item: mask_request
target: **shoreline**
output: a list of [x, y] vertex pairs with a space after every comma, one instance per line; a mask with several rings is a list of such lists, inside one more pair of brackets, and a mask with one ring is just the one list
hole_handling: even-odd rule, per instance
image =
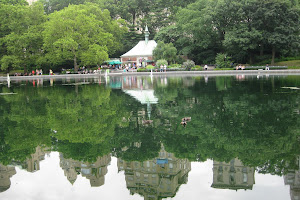
[[[290, 70], [235, 70], [229, 70], [207, 71], [178, 71], [156, 72], [152, 72], [152, 77], [159, 76], [214, 76], [221, 76], [244, 75], [296, 75], [300, 75], [300, 69], [292, 69]], [[22, 80], [43, 79], [53, 79], [76, 78], [88, 78], [101, 77], [101, 76], [105, 77], [106, 76], [105, 72], [100, 74], [75, 74], [45, 75], [23, 76], [10, 76], [10, 80]], [[111, 77], [116, 76], [151, 76], [151, 72], [134, 72], [113, 71], [106, 75]], [[0, 81], [7, 81], [7, 76], [0, 76]]]

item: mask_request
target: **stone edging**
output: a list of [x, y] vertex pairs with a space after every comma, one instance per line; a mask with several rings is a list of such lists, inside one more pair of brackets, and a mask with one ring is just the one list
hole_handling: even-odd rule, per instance
[[[221, 70], [219, 71], [180, 71], [158, 72], [154, 72], [153, 71], [152, 76], [220, 76], [241, 75], [300, 75], [300, 70], [267, 70], [269, 71], [263, 70]], [[90, 78], [103, 76], [103, 77], [107, 76], [103, 73], [101, 74], [75, 74], [53, 75], [47, 75], [25, 76], [10, 76], [10, 80], [22, 80], [43, 79], [53, 79], [76, 78]], [[107, 75], [109, 76], [151, 76], [151, 72], [112, 72]], [[2, 76], [1, 78], [0, 76], [0, 81], [7, 81], [7, 77], [6, 76]]]

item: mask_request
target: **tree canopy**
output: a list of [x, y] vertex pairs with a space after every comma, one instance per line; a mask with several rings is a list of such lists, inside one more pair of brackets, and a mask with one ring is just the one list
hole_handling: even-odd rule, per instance
[[0, 14], [1, 20], [0, 25], [0, 59], [1, 71], [8, 71], [12, 69], [24, 69], [24, 72], [37, 68], [42, 68], [46, 71], [50, 69], [59, 70], [65, 67], [76, 69], [80, 66], [96, 66], [110, 57], [118, 57], [132, 48], [142, 39], [145, 26], [149, 27], [151, 39], [164, 42], [166, 48], [158, 57], [163, 54], [169, 62], [174, 62], [174, 54], [176, 49], [177, 55], [192, 60], [197, 64], [215, 64], [217, 54], [226, 54], [231, 57], [234, 63], [255, 63], [274, 64], [276, 58], [285, 57], [299, 57], [300, 38], [299, 33], [299, 21], [300, 13], [298, 0], [270, 0], [266, 1], [252, 0], [191, 0], [187, 1], [161, 0], [146, 1], [142, 0], [40, 0], [30, 5], [24, 0], [1, 0], [0, 5]]

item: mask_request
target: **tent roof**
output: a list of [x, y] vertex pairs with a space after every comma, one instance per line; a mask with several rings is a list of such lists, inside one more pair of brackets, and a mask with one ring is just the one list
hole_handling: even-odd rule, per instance
[[126, 53], [121, 56], [122, 57], [142, 56], [151, 56], [153, 55], [153, 51], [157, 45], [157, 43], [153, 40], [151, 40], [147, 42], [147, 45], [145, 41], [141, 41], [134, 47]]
[[112, 65], [115, 64], [122, 64], [119, 59], [113, 59], [115, 60], [110, 60], [104, 61], [105, 63], [112, 64]]
[[154, 90], [122, 90], [126, 93], [133, 97], [140, 102], [142, 103], [140, 104], [149, 104], [147, 103], [153, 104], [157, 104], [158, 102], [158, 98], [154, 96]]

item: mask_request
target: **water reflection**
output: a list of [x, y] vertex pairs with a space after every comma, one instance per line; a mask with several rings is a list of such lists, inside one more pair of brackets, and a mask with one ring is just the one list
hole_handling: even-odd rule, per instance
[[[12, 179], [18, 176], [16, 168], [36, 173], [42, 172], [41, 165], [51, 152], [59, 152], [59, 165], [70, 187], [74, 187], [82, 177], [89, 182], [89, 187], [105, 188], [110, 173], [109, 169], [112, 158], [117, 158], [116, 168], [120, 174], [124, 173], [123, 179], [130, 194], [134, 197], [149, 199], [175, 198], [180, 191], [188, 192], [189, 183], [188, 174], [194, 171], [191, 167], [193, 163], [214, 160], [209, 170], [213, 171], [209, 187], [220, 195], [223, 191], [234, 190], [255, 192], [255, 173], [284, 176], [283, 184], [290, 185], [290, 196], [286, 196], [282, 199], [296, 199], [299, 195], [299, 158], [300, 153], [299, 142], [299, 89], [299, 76], [278, 77], [274, 76], [265, 77], [247, 76], [227, 77], [151, 77], [111, 77], [107, 78], [47, 80], [40, 79], [17, 83], [12, 81], [10, 88], [0, 84], [0, 152], [1, 194], [8, 194]], [[191, 118], [185, 127], [180, 124], [185, 117]], [[196, 191], [199, 186], [195, 184], [192, 191]], [[280, 191], [286, 189], [282, 186]], [[232, 198], [238, 199], [238, 195]]]
[[10, 188], [11, 184], [10, 178], [17, 173], [16, 172], [16, 171], [14, 166], [5, 166], [1, 164], [0, 165], [0, 193], [3, 192], [4, 192]]
[[292, 200], [299, 199], [300, 197], [300, 165], [299, 161], [300, 156], [299, 155], [297, 162], [298, 160], [299, 170], [290, 170], [284, 177], [284, 181], [285, 185], [289, 185], [290, 187], [290, 195]]
[[239, 159], [235, 158], [236, 159], [232, 159], [229, 163], [223, 162], [214, 161], [213, 164], [213, 183], [211, 187], [221, 189], [231, 189], [235, 190], [242, 189], [248, 190], [249, 188], [251, 191], [255, 182], [254, 179], [254, 168], [245, 166], [242, 163]]
[[174, 197], [179, 188], [181, 184], [186, 184], [188, 180], [188, 174], [191, 169], [191, 163], [186, 159], [179, 159], [175, 157], [173, 153], [170, 153], [165, 150], [163, 145], [161, 145], [161, 149], [158, 157], [142, 162], [135, 161], [127, 162], [121, 159], [118, 159], [118, 169], [121, 171], [125, 170], [125, 176], [127, 188], [129, 189], [131, 194], [135, 194], [136, 193], [142, 196], [146, 199], [160, 199], [170, 197]]
[[96, 162], [91, 163], [89, 162], [84, 162], [71, 159], [65, 159], [61, 153], [60, 155], [60, 167], [64, 170], [64, 174], [67, 178], [70, 183], [73, 185], [77, 178], [78, 173], [79, 174], [80, 174], [88, 179], [89, 179], [91, 187], [99, 187], [105, 184], [105, 176], [107, 173], [107, 167], [110, 163], [111, 159], [111, 155], [107, 155], [102, 157], [99, 157]]

